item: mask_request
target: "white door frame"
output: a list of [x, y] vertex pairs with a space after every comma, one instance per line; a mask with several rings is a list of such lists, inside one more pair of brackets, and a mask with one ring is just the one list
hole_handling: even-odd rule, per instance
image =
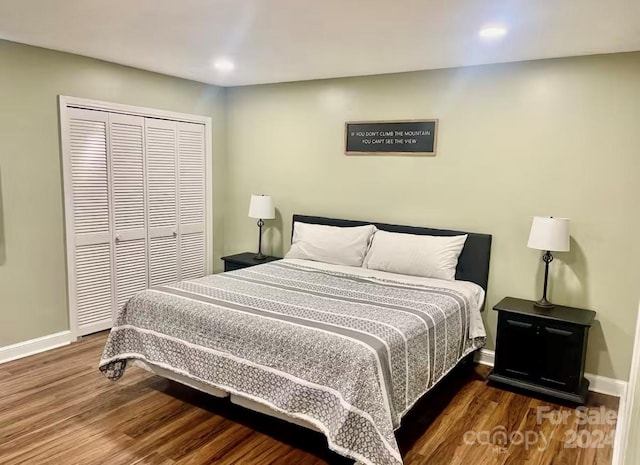
[[212, 186], [213, 174], [212, 127], [212, 118], [207, 116], [187, 114], [156, 109], [115, 103], [69, 96], [59, 95], [59, 110], [60, 136], [63, 176], [64, 211], [65, 217], [65, 233], [69, 322], [72, 342], [78, 339], [77, 317], [73, 311], [76, 307], [76, 297], [69, 274], [72, 269], [74, 257], [73, 226], [73, 217], [66, 212], [72, 212], [72, 186], [70, 156], [70, 142], [68, 136], [68, 121], [67, 108], [76, 108], [126, 114], [139, 116], [202, 124], [205, 126], [205, 268], [206, 275], [212, 273], [213, 267], [213, 190]]
[[[638, 439], [630, 437], [630, 429], [632, 424], [637, 424], [640, 420], [640, 418], [634, 418], [633, 415], [640, 411], [640, 399], [636, 395], [639, 389], [638, 383], [640, 383], [640, 304], [637, 316], [634, 345], [630, 375], [625, 395], [621, 397], [619, 408], [620, 412], [616, 429], [620, 437], [615, 443], [612, 460], [612, 465], [632, 465], [631, 460], [637, 460], [640, 456], [640, 447], [637, 443]], [[633, 457], [629, 455], [629, 451], [633, 453]]]

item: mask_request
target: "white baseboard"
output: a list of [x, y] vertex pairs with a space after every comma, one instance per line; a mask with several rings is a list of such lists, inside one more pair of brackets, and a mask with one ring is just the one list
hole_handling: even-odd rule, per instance
[[21, 342], [8, 346], [0, 347], [0, 364], [32, 355], [69, 344], [72, 340], [72, 336], [70, 330], [61, 332], [41, 337]]
[[494, 366], [495, 356], [495, 351], [485, 349], [481, 349], [475, 353], [474, 357], [474, 361], [480, 364], [492, 367]]
[[[590, 382], [589, 390], [599, 393], [622, 398], [626, 392], [627, 382], [621, 380], [610, 378], [588, 373], [585, 373], [585, 376]], [[495, 358], [495, 352], [491, 350], [481, 349], [474, 357], [476, 363], [493, 367]]]
[[590, 384], [589, 389], [591, 391], [608, 395], [618, 397], [622, 400], [626, 394], [627, 382], [620, 380], [587, 373], [585, 373], [585, 377], [589, 380]]

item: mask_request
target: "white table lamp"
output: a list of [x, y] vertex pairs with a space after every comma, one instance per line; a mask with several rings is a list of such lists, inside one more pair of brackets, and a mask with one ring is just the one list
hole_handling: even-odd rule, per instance
[[545, 217], [534, 217], [531, 228], [527, 247], [545, 251], [542, 259], [545, 263], [545, 271], [543, 293], [542, 298], [534, 304], [535, 307], [549, 309], [555, 307], [547, 298], [547, 290], [549, 265], [553, 258], [551, 252], [566, 252], [570, 250], [569, 219], [565, 218]]
[[258, 219], [259, 234], [258, 253], [253, 258], [257, 260], [263, 260], [267, 257], [262, 254], [261, 248], [262, 238], [262, 228], [264, 225], [264, 219], [275, 219], [275, 209], [272, 197], [268, 195], [251, 195], [248, 217]]

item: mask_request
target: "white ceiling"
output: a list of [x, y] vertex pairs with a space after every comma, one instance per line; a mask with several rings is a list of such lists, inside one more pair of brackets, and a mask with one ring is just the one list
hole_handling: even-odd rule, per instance
[[[0, 38], [78, 54], [175, 76], [226, 86], [386, 73], [555, 57], [640, 50], [640, 0], [242, 0], [57, 0], [0, 0]], [[487, 23], [504, 23], [510, 30], [503, 40], [487, 42], [478, 38], [478, 30]], [[212, 60], [228, 56], [236, 65], [235, 71], [225, 74], [212, 69]]]

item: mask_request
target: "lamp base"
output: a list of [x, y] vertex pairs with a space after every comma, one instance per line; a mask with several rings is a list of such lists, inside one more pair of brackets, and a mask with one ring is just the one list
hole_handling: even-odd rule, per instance
[[549, 301], [544, 297], [538, 301], [534, 303], [534, 307], [536, 308], [545, 309], [550, 309], [554, 308], [554, 304]]
[[544, 284], [543, 291], [543, 295], [541, 299], [534, 303], [534, 308], [547, 309], [551, 309], [555, 307], [551, 302], [547, 300], [547, 289], [548, 285], [549, 265], [552, 260], [553, 262], [553, 257], [550, 251], [546, 251], [542, 258], [543, 262], [545, 263]]
[[262, 218], [258, 219], [257, 225], [259, 229], [258, 253], [253, 257], [254, 260], [261, 261], [266, 259], [266, 255], [263, 254], [261, 244], [262, 246], [262, 229], [264, 225], [264, 222]]

